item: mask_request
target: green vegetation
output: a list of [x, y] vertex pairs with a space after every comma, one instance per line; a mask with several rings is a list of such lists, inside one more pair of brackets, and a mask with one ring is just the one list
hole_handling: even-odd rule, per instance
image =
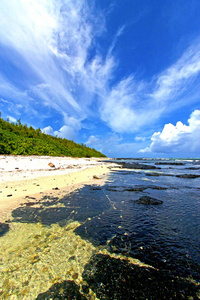
[[104, 157], [106, 156], [94, 149], [87, 147], [83, 144], [78, 144], [70, 140], [60, 138], [51, 136], [44, 133], [39, 129], [34, 129], [32, 126], [22, 125], [19, 119], [16, 123], [11, 123], [2, 119], [0, 114], [0, 154], [25, 155], [34, 155], [57, 156], [85, 157]]

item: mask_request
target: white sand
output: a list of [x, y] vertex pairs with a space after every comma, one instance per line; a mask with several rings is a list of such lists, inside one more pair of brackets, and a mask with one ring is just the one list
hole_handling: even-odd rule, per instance
[[[54, 194], [59, 195], [73, 190], [90, 181], [93, 181], [91, 183], [103, 184], [106, 174], [109, 173], [111, 166], [114, 167], [114, 164], [104, 162], [105, 159], [93, 158], [77, 158], [61, 157], [17, 156], [0, 156], [0, 222], [11, 217], [11, 211], [23, 203], [28, 201], [29, 197], [34, 202], [33, 198], [37, 199], [45, 194]], [[96, 179], [92, 179], [94, 175], [102, 177], [102, 180]], [[50, 167], [48, 163], [52, 163], [55, 167]]]

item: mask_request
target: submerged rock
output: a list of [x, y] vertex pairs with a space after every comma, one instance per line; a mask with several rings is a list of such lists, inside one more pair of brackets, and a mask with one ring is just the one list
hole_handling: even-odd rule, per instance
[[185, 165], [185, 163], [179, 162], [156, 162], [155, 165], [175, 165], [180, 166], [181, 165]]
[[164, 202], [155, 198], [153, 198], [149, 196], [143, 196], [141, 197], [137, 200], [135, 202], [139, 204], [152, 205], [159, 205], [163, 203]]
[[150, 173], [145, 173], [146, 176], [158, 176], [156, 177], [161, 176], [173, 176], [171, 177], [175, 176], [173, 174], [169, 174], [161, 173], [154, 172]]
[[64, 282], [54, 284], [49, 290], [45, 292], [38, 295], [36, 299], [37, 300], [55, 299], [78, 300], [84, 300], [87, 298], [81, 294], [79, 290], [79, 286], [72, 281], [68, 280], [66, 281], [62, 281]]
[[102, 187], [100, 186], [90, 186], [90, 190], [102, 190]]
[[0, 223], [0, 236], [1, 236], [8, 232], [9, 230], [9, 225], [4, 223]]
[[199, 178], [200, 176], [200, 175], [190, 174], [184, 174], [180, 175], [176, 175], [176, 177], [181, 178], [191, 178], [189, 179]]
[[82, 276], [89, 286], [96, 294], [99, 299], [121, 300], [128, 299], [183, 299], [197, 299], [198, 286], [182, 278], [179, 278], [168, 273], [157, 269], [144, 267], [132, 264], [125, 260], [113, 258], [108, 255], [97, 254], [92, 257], [90, 261], [86, 266]]
[[124, 162], [120, 163], [117, 164], [120, 164], [123, 168], [132, 169], [146, 169], [144, 170], [153, 169], [159, 169], [161, 168], [152, 165], [148, 165], [139, 163], [129, 163]]
[[106, 191], [121, 192], [142, 192], [147, 189], [161, 190], [165, 190], [169, 189], [167, 187], [163, 187], [152, 185], [136, 185], [134, 186], [106, 186], [105, 189]]

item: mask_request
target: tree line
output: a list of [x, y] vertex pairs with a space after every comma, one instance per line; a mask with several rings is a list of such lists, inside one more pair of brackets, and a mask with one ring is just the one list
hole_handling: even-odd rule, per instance
[[21, 155], [34, 155], [57, 156], [85, 157], [107, 157], [100, 152], [83, 144], [78, 144], [71, 140], [68, 140], [64, 138], [56, 137], [43, 133], [40, 128], [35, 129], [31, 126], [23, 125], [19, 119], [16, 123], [10, 122], [1, 118], [1, 112], [0, 114], [0, 154]]

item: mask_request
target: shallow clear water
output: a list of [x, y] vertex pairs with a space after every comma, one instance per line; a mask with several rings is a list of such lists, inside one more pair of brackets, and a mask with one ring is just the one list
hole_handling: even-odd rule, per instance
[[[20, 266], [18, 260], [19, 250], [27, 254], [23, 256], [23, 269], [19, 272], [25, 272], [26, 276], [30, 270], [30, 264], [34, 265], [34, 282], [38, 281], [38, 287], [34, 291], [34, 298], [30, 287], [25, 290], [23, 296], [20, 289], [24, 289], [23, 282], [18, 285], [17, 274], [13, 286], [13, 291], [9, 292], [11, 286], [6, 280], [6, 288], [2, 286], [2, 294], [6, 300], [6, 295], [16, 295], [17, 299], [35, 299], [38, 294], [47, 290], [59, 299], [56, 289], [69, 291], [77, 289], [76, 295], [64, 299], [194, 299], [198, 299], [200, 264], [200, 179], [200, 160], [159, 160], [153, 159], [131, 160], [118, 160], [119, 163], [130, 163], [129, 168], [123, 168], [118, 171], [113, 171], [103, 187], [88, 185], [70, 194], [60, 198], [43, 197], [37, 205], [20, 207], [13, 212], [13, 226], [10, 231], [0, 238], [4, 248], [0, 249], [0, 268], [5, 271], [6, 277], [10, 281], [9, 261], [15, 261]], [[12, 244], [17, 234], [23, 232], [24, 227], [24, 240], [20, 240], [16, 247]], [[130, 168], [134, 163], [148, 166], [137, 170]], [[42, 288], [40, 276], [42, 274], [48, 284]], [[186, 175], [197, 175], [197, 178], [183, 178], [178, 175]], [[140, 202], [148, 197], [154, 202]], [[50, 291], [50, 287], [53, 283], [58, 285]], [[5, 255], [6, 245], [11, 248]], [[46, 294], [37, 299], [45, 299]], [[59, 265], [55, 260], [59, 257]], [[151, 169], [152, 165], [158, 169]], [[69, 224], [74, 224], [69, 228]], [[53, 274], [48, 270], [53, 270]]]

